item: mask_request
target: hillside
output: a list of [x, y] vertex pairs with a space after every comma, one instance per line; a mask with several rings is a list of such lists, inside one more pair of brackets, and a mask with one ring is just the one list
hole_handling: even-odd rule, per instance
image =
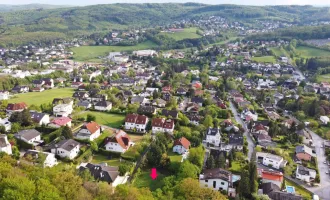
[[23, 10], [27, 10], [42, 9], [53, 9], [60, 8], [69, 7], [71, 6], [57, 5], [39, 4], [34, 4], [18, 5], [14, 5], [0, 4], [0, 12], [11, 12]]

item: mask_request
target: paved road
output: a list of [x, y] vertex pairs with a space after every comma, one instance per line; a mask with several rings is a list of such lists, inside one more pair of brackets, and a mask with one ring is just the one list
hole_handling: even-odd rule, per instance
[[245, 123], [243, 121], [237, 114], [238, 114], [237, 110], [231, 101], [229, 102], [230, 104], [230, 108], [234, 116], [236, 121], [241, 124], [244, 130], [244, 135], [246, 136], [248, 144], [248, 151], [249, 149], [248, 155], [249, 161], [251, 158], [252, 154], [254, 151], [255, 145], [249, 133]]

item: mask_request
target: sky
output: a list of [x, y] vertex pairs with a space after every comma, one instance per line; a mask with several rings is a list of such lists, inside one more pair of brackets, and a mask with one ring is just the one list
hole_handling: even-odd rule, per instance
[[65, 5], [77, 5], [81, 6], [88, 5], [102, 4], [121, 3], [163, 3], [174, 2], [178, 3], [191, 2], [195, 2], [211, 4], [230, 4], [253, 5], [330, 5], [330, 0], [186, 0], [188, 1], [180, 0], [68, 0], [55, 0], [57, 1], [51, 0], [0, 0], [0, 4], [25, 4], [38, 3], [42, 4]]

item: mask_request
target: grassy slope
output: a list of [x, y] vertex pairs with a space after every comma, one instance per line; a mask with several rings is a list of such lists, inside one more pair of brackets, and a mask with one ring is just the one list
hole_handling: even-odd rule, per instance
[[274, 56], [264, 56], [260, 57], [253, 57], [252, 60], [258, 62], [273, 63], [277, 62], [276, 61], [276, 58], [275, 60]]
[[291, 186], [295, 187], [295, 190], [296, 194], [300, 195], [305, 198], [307, 199], [311, 199], [311, 193], [299, 185], [287, 179], [285, 179], [286, 185], [287, 186]]
[[189, 28], [185, 28], [184, 31], [181, 32], [167, 33], [164, 32], [159, 34], [164, 35], [166, 35], [172, 38], [177, 41], [185, 39], [189, 39], [200, 38], [201, 36], [197, 34], [196, 33], [197, 29], [196, 27], [193, 27]]
[[108, 53], [112, 52], [131, 51], [136, 50], [149, 49], [157, 46], [156, 44], [150, 41], [148, 41], [139, 44], [135, 46], [89, 46], [75, 47], [71, 49], [74, 53], [74, 60], [79, 61], [95, 61], [98, 57], [102, 57], [107, 55]]
[[60, 89], [56, 89], [46, 90], [42, 92], [32, 92], [21, 94], [16, 95], [11, 99], [7, 102], [11, 103], [24, 102], [28, 104], [29, 105], [33, 105], [31, 104], [38, 105], [52, 103], [52, 100], [55, 98], [66, 97], [72, 97], [72, 95], [74, 92], [75, 91], [71, 88], [62, 88]]
[[118, 128], [122, 125], [125, 118], [125, 115], [115, 114], [111, 114], [103, 112], [101, 112], [87, 111], [80, 115], [85, 117], [88, 115], [86, 114], [91, 114], [95, 116], [96, 116], [96, 122], [102, 125], [104, 125], [109, 126], [114, 128]]
[[301, 57], [307, 58], [314, 57], [330, 57], [330, 51], [323, 50], [315, 48], [308, 47], [304, 46], [300, 46], [296, 48], [297, 53], [301, 55]]

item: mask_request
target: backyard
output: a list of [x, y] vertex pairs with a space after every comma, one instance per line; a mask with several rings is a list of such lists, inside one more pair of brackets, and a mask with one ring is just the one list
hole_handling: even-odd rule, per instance
[[167, 32], [163, 32], [159, 34], [161, 35], [165, 35], [172, 38], [177, 41], [183, 40], [186, 39], [193, 39], [202, 37], [195, 32], [198, 30], [196, 27], [192, 27], [190, 28], [186, 28], [182, 31], [171, 33]]
[[68, 97], [72, 97], [72, 95], [74, 92], [75, 91], [71, 88], [62, 88], [58, 89], [54, 89], [46, 90], [42, 92], [31, 92], [20, 94], [15, 95], [7, 102], [12, 103], [24, 102], [29, 106], [33, 104], [38, 106], [42, 104], [47, 104], [52, 103], [53, 99], [55, 98]]
[[94, 115], [96, 118], [96, 120], [95, 120], [98, 124], [108, 126], [114, 128], [121, 128], [119, 127], [123, 124], [125, 117], [125, 115], [119, 114], [112, 114], [104, 112], [87, 111], [80, 114], [77, 116], [75, 117], [85, 117], [85, 119], [88, 114]]
[[252, 57], [252, 60], [258, 62], [271, 63], [275, 63], [276, 61], [275, 57], [273, 56], [263, 56], [261, 57]]
[[151, 191], [153, 191], [157, 189], [162, 187], [163, 183], [162, 184], [162, 179], [165, 178], [165, 175], [161, 174], [158, 170], [157, 172], [158, 176], [156, 179], [157, 180], [152, 180], [152, 178], [150, 176], [151, 170], [147, 171], [144, 171], [137, 175], [134, 179], [133, 186], [138, 187], [136, 188], [141, 188], [145, 187], [150, 188]]

